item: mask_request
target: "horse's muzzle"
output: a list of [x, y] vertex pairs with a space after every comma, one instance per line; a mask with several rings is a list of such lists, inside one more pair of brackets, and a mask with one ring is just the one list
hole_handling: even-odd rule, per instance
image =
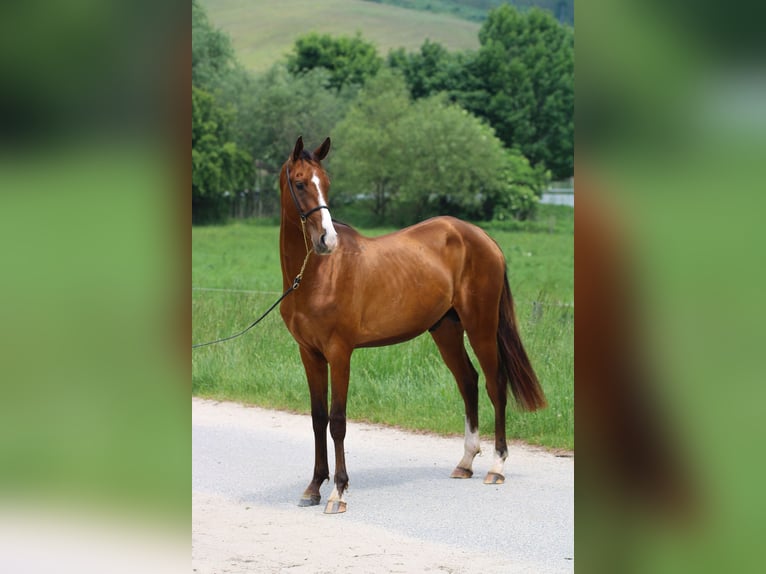
[[337, 245], [337, 237], [332, 235], [328, 238], [327, 234], [322, 234], [318, 242], [314, 246], [316, 253], [320, 255], [325, 255], [330, 254], [334, 250]]

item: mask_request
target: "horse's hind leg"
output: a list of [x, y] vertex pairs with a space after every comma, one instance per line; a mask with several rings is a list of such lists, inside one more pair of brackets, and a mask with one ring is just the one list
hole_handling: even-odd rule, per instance
[[465, 404], [465, 432], [464, 453], [463, 457], [451, 474], [451, 478], [469, 478], [473, 475], [472, 466], [474, 457], [480, 450], [478, 423], [478, 375], [467, 354], [463, 340], [464, 331], [460, 323], [449, 318], [445, 318], [431, 333], [443, 359], [455, 378]]
[[495, 444], [493, 465], [484, 480], [485, 484], [502, 484], [504, 480], [503, 468], [508, 452], [506, 438], [506, 425], [505, 420], [507, 400], [507, 385], [499, 378], [499, 369], [498, 350], [496, 336], [496, 319], [495, 322], [484, 323], [477, 331], [467, 331], [471, 345], [478, 359], [486, 380], [486, 390], [494, 408], [495, 422]]
[[506, 438], [506, 428], [507, 384], [500, 376], [500, 368], [498, 352], [497, 334], [499, 319], [497, 304], [491, 303], [494, 299], [490, 290], [485, 290], [484, 297], [473, 297], [468, 305], [459, 310], [471, 346], [479, 362], [486, 379], [486, 390], [494, 408], [495, 422], [495, 438], [494, 461], [484, 480], [485, 484], [500, 484], [504, 482], [503, 467], [508, 454]]

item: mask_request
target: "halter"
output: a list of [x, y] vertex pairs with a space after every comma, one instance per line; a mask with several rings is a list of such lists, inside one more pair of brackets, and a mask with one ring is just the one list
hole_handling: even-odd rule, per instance
[[[302, 222], [303, 224], [311, 214], [322, 209], [327, 209], [329, 212], [329, 207], [326, 205], [319, 205], [311, 209], [307, 212], [304, 212], [301, 207], [298, 200], [293, 188], [290, 176], [289, 166], [286, 164], [286, 176], [290, 193]], [[305, 230], [304, 233], [305, 236]]]

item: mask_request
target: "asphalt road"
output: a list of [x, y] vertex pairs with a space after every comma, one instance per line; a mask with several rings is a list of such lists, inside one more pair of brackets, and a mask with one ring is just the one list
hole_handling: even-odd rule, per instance
[[[449, 479], [449, 474], [462, 455], [462, 438], [444, 438], [349, 422], [345, 446], [350, 485], [347, 496], [348, 511], [341, 515], [323, 515], [324, 505], [301, 509], [296, 504], [313, 471], [313, 439], [310, 417], [193, 398], [192, 469], [193, 510], [192, 565], [195, 572], [456, 572], [571, 572], [574, 568], [574, 459], [521, 445], [511, 444], [504, 485], [483, 485], [483, 476], [492, 464], [491, 437], [482, 437], [483, 456], [476, 457], [472, 480]], [[321, 491], [325, 503], [332, 486], [327, 482]]]

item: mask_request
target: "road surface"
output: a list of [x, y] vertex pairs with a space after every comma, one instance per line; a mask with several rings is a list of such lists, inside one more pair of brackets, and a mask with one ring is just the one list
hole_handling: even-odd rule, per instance
[[313, 470], [313, 437], [310, 417], [194, 398], [192, 402], [193, 493], [192, 570], [202, 574], [247, 572], [280, 573], [359, 573], [432, 572], [461, 574], [573, 572], [574, 566], [574, 459], [513, 443], [505, 466], [505, 485], [483, 485], [483, 476], [492, 464], [492, 437], [481, 437], [485, 455], [475, 458], [473, 479], [449, 479], [450, 472], [463, 454], [462, 438], [444, 438], [349, 422], [345, 444], [350, 482], [347, 513], [339, 515], [323, 515], [323, 508], [332, 486], [325, 482], [321, 506], [300, 508], [296, 504]]

